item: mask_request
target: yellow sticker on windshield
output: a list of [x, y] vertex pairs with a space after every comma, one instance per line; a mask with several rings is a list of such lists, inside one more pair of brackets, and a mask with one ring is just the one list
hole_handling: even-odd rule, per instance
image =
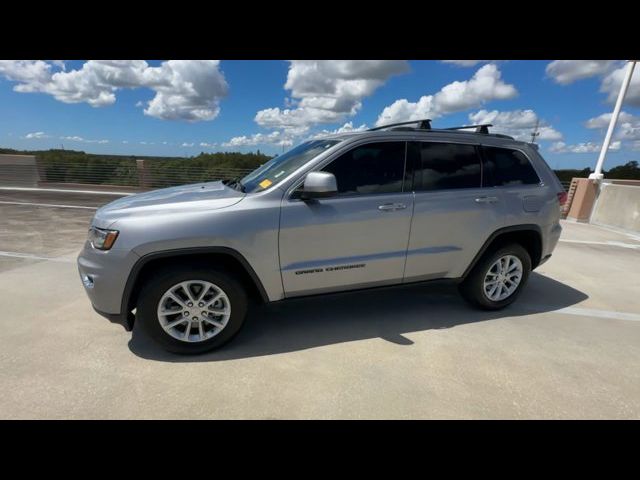
[[272, 183], [272, 181], [268, 179], [266, 179], [259, 183], [259, 186], [265, 189], [271, 185]]

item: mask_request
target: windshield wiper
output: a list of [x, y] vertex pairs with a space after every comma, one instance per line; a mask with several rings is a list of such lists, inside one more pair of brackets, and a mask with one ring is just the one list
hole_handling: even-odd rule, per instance
[[242, 183], [240, 177], [236, 177], [230, 180], [223, 180], [222, 183], [234, 189], [244, 193], [245, 191], [245, 187]]

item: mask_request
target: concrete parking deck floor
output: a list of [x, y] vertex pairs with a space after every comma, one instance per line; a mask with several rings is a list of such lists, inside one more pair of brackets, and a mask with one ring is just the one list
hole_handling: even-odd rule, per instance
[[640, 238], [591, 225], [563, 223], [564, 233], [552, 259], [535, 272], [518, 302], [502, 312], [483, 312], [470, 309], [450, 287], [437, 286], [354, 293], [282, 302], [253, 309], [241, 334], [223, 350], [199, 357], [179, 357], [161, 351], [136, 329], [132, 335], [94, 313], [79, 281], [74, 261], [94, 210], [43, 205], [94, 206], [114, 198], [105, 196], [0, 191], [0, 386], [0, 418], [640, 418]]

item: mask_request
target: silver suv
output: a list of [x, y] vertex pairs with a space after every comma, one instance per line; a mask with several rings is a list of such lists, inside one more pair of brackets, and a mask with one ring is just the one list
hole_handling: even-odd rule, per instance
[[250, 301], [272, 302], [300, 296], [445, 279], [457, 281], [462, 296], [472, 304], [485, 309], [501, 309], [514, 301], [524, 286], [531, 271], [550, 257], [561, 233], [559, 208], [565, 197], [563, 188], [534, 145], [489, 132], [488, 125], [433, 130], [428, 119], [310, 140], [274, 158], [244, 178], [168, 188], [121, 198], [100, 208], [93, 219], [86, 244], [78, 259], [80, 277], [96, 311], [131, 331], [135, 320], [163, 347], [177, 353], [201, 353], [225, 344], [241, 329]]

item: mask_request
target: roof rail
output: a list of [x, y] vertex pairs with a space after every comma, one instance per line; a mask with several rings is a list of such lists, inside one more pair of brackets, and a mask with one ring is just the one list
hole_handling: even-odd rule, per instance
[[453, 127], [446, 128], [443, 130], [461, 130], [475, 128], [475, 133], [488, 134], [489, 134], [489, 130], [488, 128], [494, 126], [491, 124], [481, 124], [479, 125], [471, 125], [467, 126]]
[[[423, 119], [421, 120], [416, 120], [389, 124], [369, 129], [366, 131], [374, 131], [391, 128], [393, 130], [411, 130], [415, 131], [418, 130], [435, 132], [450, 131], [460, 131], [470, 129], [475, 129], [474, 133], [509, 139], [515, 139], [512, 137], [507, 135], [489, 132], [489, 127], [494, 126], [491, 124], [469, 125], [465, 126], [451, 127], [440, 129], [431, 129], [431, 119]], [[418, 124], [417, 128], [401, 127], [402, 125]]]
[[374, 131], [402, 125], [416, 124], [417, 122], [418, 126], [417, 129], [426, 130], [431, 130], [431, 119], [418, 119], [416, 120], [403, 122], [390, 124], [377, 127], [369, 129], [368, 131]]

